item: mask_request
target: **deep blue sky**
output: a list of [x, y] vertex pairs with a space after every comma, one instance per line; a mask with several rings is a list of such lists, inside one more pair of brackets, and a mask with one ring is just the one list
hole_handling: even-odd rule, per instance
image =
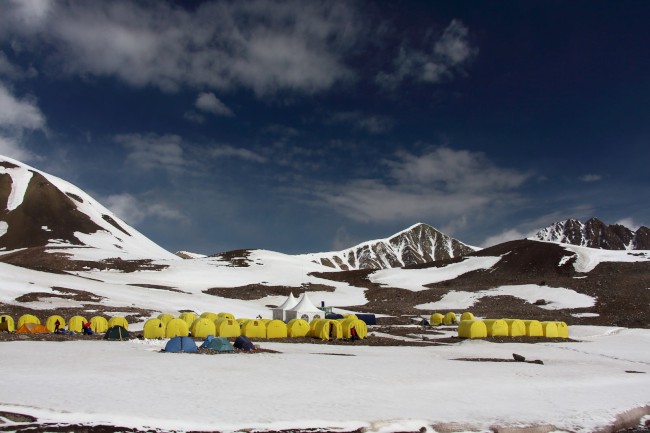
[[632, 227], [650, 224], [650, 33], [647, 29], [650, 1], [494, 2], [490, 1], [284, 2], [57, 2], [20, 0], [0, 2], [0, 152], [75, 183], [160, 245], [173, 251], [182, 249], [209, 254], [236, 248], [265, 248], [288, 253], [325, 251], [388, 235], [423, 221], [469, 244], [483, 246], [518, 237], [562, 219], [598, 217], [608, 223], [622, 222]]

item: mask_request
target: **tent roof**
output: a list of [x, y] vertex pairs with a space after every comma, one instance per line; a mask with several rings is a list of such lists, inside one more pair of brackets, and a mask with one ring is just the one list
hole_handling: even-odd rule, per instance
[[276, 309], [281, 310], [288, 310], [296, 306], [298, 302], [296, 298], [294, 296], [292, 292], [291, 292], [289, 296], [287, 298], [284, 303], [277, 307], [276, 308]]
[[304, 292], [301, 297], [300, 300], [293, 308], [289, 309], [289, 311], [304, 312], [321, 312], [321, 310], [312, 303], [308, 296], [306, 292]]

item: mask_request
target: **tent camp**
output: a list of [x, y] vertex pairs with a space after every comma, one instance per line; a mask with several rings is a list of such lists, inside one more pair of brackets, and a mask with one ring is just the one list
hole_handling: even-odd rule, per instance
[[272, 338], [287, 338], [287, 327], [285, 323], [281, 320], [272, 320], [266, 324], [266, 328], [267, 338], [271, 339]]
[[191, 327], [192, 323], [198, 318], [196, 314], [192, 312], [188, 311], [185, 311], [180, 314], [178, 318], [182, 319], [183, 320], [187, 323], [188, 327]]
[[143, 328], [143, 337], [147, 339], [160, 339], [165, 338], [165, 333], [166, 327], [160, 319], [152, 318], [146, 321]]
[[219, 318], [218, 314], [217, 314], [213, 312], [205, 312], [200, 315], [200, 318], [206, 318], [213, 322], [218, 318]]
[[444, 317], [442, 314], [438, 313], [435, 313], [430, 316], [430, 320], [429, 321], [431, 325], [437, 326], [442, 324], [443, 322]]
[[45, 326], [51, 332], [55, 332], [56, 325], [56, 321], [58, 321], [60, 326], [57, 328], [62, 330], [64, 329], [66, 325], [65, 321], [63, 317], [58, 315], [52, 315], [47, 318]]
[[205, 348], [219, 352], [233, 352], [234, 348], [232, 344], [226, 338], [220, 337], [215, 337], [210, 340], [207, 344], [205, 343], [200, 347]]
[[22, 325], [28, 323], [41, 324], [40, 319], [33, 315], [29, 314], [25, 314], [21, 316], [20, 316], [16, 325], [16, 329], [18, 329], [22, 327]]
[[567, 324], [564, 322], [556, 322], [556, 324], [558, 331], [558, 337], [561, 338], [569, 338], [569, 332]]
[[15, 331], [18, 333], [30, 333], [34, 334], [39, 333], [50, 333], [50, 331], [44, 325], [32, 323], [25, 323]]
[[484, 322], [479, 320], [464, 320], [460, 322], [458, 329], [458, 336], [461, 338], [483, 338], [487, 337], [487, 330], [486, 326]]
[[542, 326], [540, 322], [536, 320], [524, 320], [524, 322], [526, 329], [526, 336], [533, 337], [541, 337], [544, 335]]
[[558, 338], [558, 331], [557, 327], [556, 322], [552, 321], [545, 321], [541, 323], [543, 331], [544, 337], [551, 338]]
[[348, 339], [352, 337], [352, 328], [356, 331], [357, 336], [361, 339], [367, 338], [367, 327], [365, 322], [356, 318], [356, 316], [351, 316], [341, 321], [340, 321], [342, 329], [342, 337]]
[[376, 319], [376, 315], [374, 314], [363, 313], [365, 314], [356, 313], [358, 319], [364, 321], [366, 325], [375, 325], [377, 324]]
[[456, 314], [452, 312], [448, 312], [444, 317], [442, 321], [443, 325], [452, 325], [458, 322], [458, 320]]
[[469, 312], [463, 312], [461, 315], [460, 321], [470, 320], [474, 320], [474, 316], [473, 313]]
[[224, 318], [234, 320], [235, 318], [233, 314], [226, 312], [221, 312], [217, 314], [218, 318]]
[[321, 319], [316, 322], [313, 332], [312, 336], [323, 340], [332, 339], [339, 339], [343, 338], [343, 332], [342, 327], [340, 322], [333, 320]]
[[272, 310], [274, 320], [280, 320], [284, 321], [287, 320], [286, 315], [286, 311], [296, 306], [298, 302], [294, 296], [292, 291], [285, 301], [280, 305]]
[[91, 329], [96, 333], [104, 333], [108, 330], [109, 326], [109, 323], [107, 319], [101, 316], [94, 316], [90, 319]]
[[267, 338], [266, 330], [266, 326], [262, 320], [254, 319], [256, 320], [250, 320], [246, 322], [241, 325], [241, 334], [249, 338]]
[[246, 351], [250, 351], [255, 350], [255, 348], [252, 342], [246, 336], [242, 335], [235, 339], [234, 346], [237, 349]]
[[68, 330], [71, 331], [79, 333], [82, 332], [83, 324], [87, 322], [87, 320], [82, 316], [77, 315], [72, 317], [71, 317], [68, 322]]
[[522, 336], [526, 336], [526, 327], [525, 323], [521, 320], [517, 319], [504, 319], [508, 326], [508, 336], [513, 337]]
[[484, 322], [487, 329], [487, 336], [490, 337], [504, 336], [508, 336], [509, 332], [509, 329], [506, 321], [502, 319], [486, 319], [482, 322]]
[[304, 292], [301, 297], [297, 304], [293, 307], [285, 311], [285, 316], [284, 320], [289, 320], [293, 319], [298, 318], [305, 320], [309, 322], [315, 319], [319, 319], [324, 317], [325, 313], [313, 304], [309, 298], [306, 292]]
[[199, 351], [196, 344], [192, 338], [185, 336], [176, 336], [178, 337], [171, 338], [163, 350], [163, 352], [174, 353], [178, 353], [182, 352], [189, 353], [195, 353]]
[[293, 338], [303, 337], [307, 335], [310, 329], [309, 323], [301, 319], [292, 319], [287, 325], [287, 336]]
[[14, 321], [12, 317], [8, 315], [4, 315], [0, 316], [0, 331], [12, 332], [15, 330]]
[[129, 340], [131, 337], [128, 331], [122, 326], [117, 325], [108, 329], [105, 334], [104, 337], [105, 340]]
[[108, 320], [108, 328], [111, 328], [115, 326], [120, 326], [127, 330], [128, 330], [128, 321], [123, 317], [113, 317]]
[[215, 325], [213, 321], [207, 318], [199, 318], [194, 321], [191, 327], [191, 333], [193, 338], [205, 338], [209, 335], [215, 335]]
[[186, 322], [181, 319], [175, 318], [166, 323], [165, 334], [166, 338], [173, 338], [179, 336], [189, 336], [189, 328]]
[[239, 322], [235, 320], [226, 318], [220, 318], [214, 321], [215, 327], [215, 335], [222, 337], [235, 338], [242, 334], [241, 333]]

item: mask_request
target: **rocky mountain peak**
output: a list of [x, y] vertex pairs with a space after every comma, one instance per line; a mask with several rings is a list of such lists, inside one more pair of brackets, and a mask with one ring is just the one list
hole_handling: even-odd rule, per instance
[[641, 226], [636, 232], [620, 224], [609, 225], [594, 217], [584, 223], [576, 219], [569, 219], [555, 223], [537, 232], [532, 238], [539, 240], [557, 242], [593, 248], [616, 250], [643, 250], [650, 249], [650, 229]]

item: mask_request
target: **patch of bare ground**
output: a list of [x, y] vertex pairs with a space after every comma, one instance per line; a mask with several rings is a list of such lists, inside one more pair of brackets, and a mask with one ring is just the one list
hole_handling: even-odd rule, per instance
[[92, 293], [80, 290], [57, 287], [52, 287], [52, 290], [60, 293], [55, 293], [33, 292], [25, 294], [15, 298], [15, 301], [24, 303], [29, 302], [36, 302], [41, 300], [44, 298], [56, 298], [76, 301], [81, 302], [101, 302], [104, 298], [100, 296], [92, 294]]
[[0, 257], [0, 261], [9, 264], [29, 269], [46, 272], [61, 274], [72, 272], [86, 271], [91, 270], [117, 270], [128, 273], [145, 270], [162, 270], [168, 267], [167, 265], [154, 264], [152, 260], [124, 260], [118, 257], [106, 259], [101, 261], [94, 261], [72, 260], [70, 254], [65, 253], [66, 247], [33, 247], [6, 254]]
[[249, 267], [252, 262], [249, 258], [252, 251], [245, 249], [237, 249], [239, 250], [234, 250], [216, 254], [211, 256], [217, 258], [221, 260], [230, 262], [229, 266], [234, 267]]
[[189, 293], [173, 287], [161, 285], [149, 284], [127, 284], [128, 286], [139, 287], [168, 291], [187, 294]]
[[311, 292], [318, 291], [333, 292], [336, 287], [320, 284], [306, 283], [298, 287], [286, 286], [272, 286], [261, 284], [251, 284], [237, 287], [211, 288], [202, 292], [210, 295], [233, 299], [250, 300], [254, 300], [263, 298], [267, 296], [288, 296], [291, 292], [296, 296], [303, 292]]

